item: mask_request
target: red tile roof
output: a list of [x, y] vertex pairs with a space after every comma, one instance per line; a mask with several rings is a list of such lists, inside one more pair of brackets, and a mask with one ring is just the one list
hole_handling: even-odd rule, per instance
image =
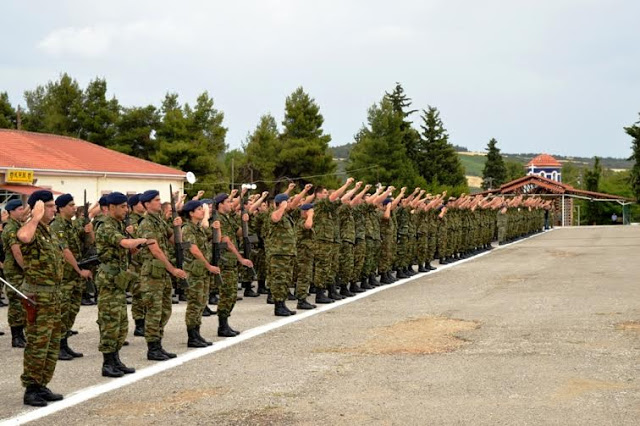
[[527, 164], [527, 168], [532, 166], [537, 167], [562, 167], [562, 164], [555, 159], [555, 158], [548, 154], [543, 153], [539, 155], [534, 158]]
[[42, 170], [54, 170], [80, 172], [123, 173], [185, 177], [185, 172], [117, 152], [86, 141], [70, 137], [47, 134], [13, 130], [0, 130], [0, 168], [18, 168]]

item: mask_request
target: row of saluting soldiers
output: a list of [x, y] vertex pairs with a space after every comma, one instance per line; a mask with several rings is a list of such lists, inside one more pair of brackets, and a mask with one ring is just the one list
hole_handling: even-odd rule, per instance
[[[284, 302], [297, 299], [297, 309], [310, 309], [437, 268], [431, 264], [436, 258], [444, 265], [491, 249], [495, 239], [502, 243], [543, 230], [548, 221], [551, 204], [533, 196], [509, 198], [469, 195], [448, 198], [446, 193], [433, 196], [418, 188], [409, 195], [406, 188], [381, 187], [372, 192], [370, 186], [349, 178], [343, 186], [335, 190], [307, 185], [294, 195], [295, 183], [270, 200], [268, 192], [247, 196], [245, 190], [219, 194], [211, 199], [202, 199], [203, 191], [189, 201], [175, 193], [171, 203], [163, 203], [156, 189], [128, 197], [118, 191], [105, 196], [93, 207], [77, 207], [70, 193], [54, 197], [50, 191], [35, 191], [24, 206], [21, 200], [8, 201], [2, 230], [3, 272], [9, 306], [8, 319], [14, 347], [24, 347], [24, 369], [21, 380], [25, 389], [24, 404], [40, 407], [63, 398], [47, 388], [58, 360], [71, 360], [84, 356], [70, 347], [68, 340], [89, 281], [96, 284], [100, 341], [98, 349], [103, 353], [102, 376], [117, 377], [136, 372], [121, 361], [120, 354], [128, 333], [127, 294], [130, 294], [136, 336], [145, 336], [148, 360], [162, 361], [177, 357], [161, 343], [172, 311], [172, 292], [184, 292], [187, 302], [185, 317], [188, 347], [206, 347], [212, 344], [199, 333], [203, 316], [218, 315], [218, 337], [234, 337], [241, 333], [228, 324], [240, 290], [245, 298], [267, 295], [266, 302], [274, 305], [274, 316], [296, 315]], [[207, 304], [217, 304], [217, 312], [211, 311]], [[314, 304], [307, 299], [314, 293]]]

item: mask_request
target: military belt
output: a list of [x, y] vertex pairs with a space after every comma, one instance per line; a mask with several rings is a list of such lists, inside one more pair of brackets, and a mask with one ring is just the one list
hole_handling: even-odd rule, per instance
[[59, 286], [51, 286], [31, 284], [26, 282], [23, 282], [20, 288], [22, 292], [27, 293], [55, 293], [59, 292]]

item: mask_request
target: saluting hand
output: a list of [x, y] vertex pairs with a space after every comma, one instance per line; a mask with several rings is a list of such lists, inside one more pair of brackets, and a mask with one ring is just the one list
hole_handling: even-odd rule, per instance
[[349, 177], [346, 182], [348, 182], [346, 183], [350, 185], [356, 180], [353, 177]]
[[293, 182], [289, 183], [288, 187], [289, 191], [293, 190], [296, 186], [297, 185]]
[[313, 186], [313, 185], [309, 183], [305, 185], [305, 191], [308, 192]]
[[36, 221], [40, 221], [44, 215], [45, 209], [44, 202], [40, 200], [36, 202], [32, 211], [32, 219]]

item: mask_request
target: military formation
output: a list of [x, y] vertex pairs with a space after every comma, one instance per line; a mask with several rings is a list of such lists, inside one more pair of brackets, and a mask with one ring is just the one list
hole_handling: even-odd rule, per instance
[[[157, 189], [128, 197], [117, 191], [102, 197], [95, 206], [77, 207], [70, 193], [54, 197], [50, 190], [35, 191], [26, 202], [11, 199], [3, 208], [0, 260], [5, 284], [12, 348], [24, 348], [24, 370], [20, 380], [25, 388], [24, 404], [41, 407], [63, 398], [47, 388], [58, 360], [71, 361], [84, 356], [69, 346], [77, 313], [93, 292], [97, 301], [98, 349], [103, 355], [101, 374], [106, 377], [119, 377], [136, 372], [119, 357], [129, 334], [128, 303], [135, 326], [132, 334], [146, 339], [148, 360], [163, 361], [177, 357], [163, 346], [164, 330], [171, 317], [173, 298], [179, 293], [188, 304], [184, 318], [188, 348], [203, 348], [213, 344], [200, 334], [202, 316], [218, 315], [218, 336], [232, 338], [241, 333], [228, 323], [238, 299], [265, 296], [276, 317], [297, 314], [285, 302], [296, 301], [296, 309], [308, 310], [435, 269], [434, 260], [445, 265], [491, 249], [494, 240], [501, 244], [544, 230], [553, 222], [551, 202], [535, 197], [504, 198], [499, 196], [430, 194], [417, 187], [411, 194], [404, 188], [365, 185], [350, 178], [336, 190], [308, 184], [297, 191], [294, 182], [285, 191], [270, 198], [269, 193], [248, 194], [246, 187], [203, 200], [203, 191], [190, 200], [175, 193], [170, 202], [163, 202]], [[217, 305], [217, 312], [212, 311], [209, 305]]]

